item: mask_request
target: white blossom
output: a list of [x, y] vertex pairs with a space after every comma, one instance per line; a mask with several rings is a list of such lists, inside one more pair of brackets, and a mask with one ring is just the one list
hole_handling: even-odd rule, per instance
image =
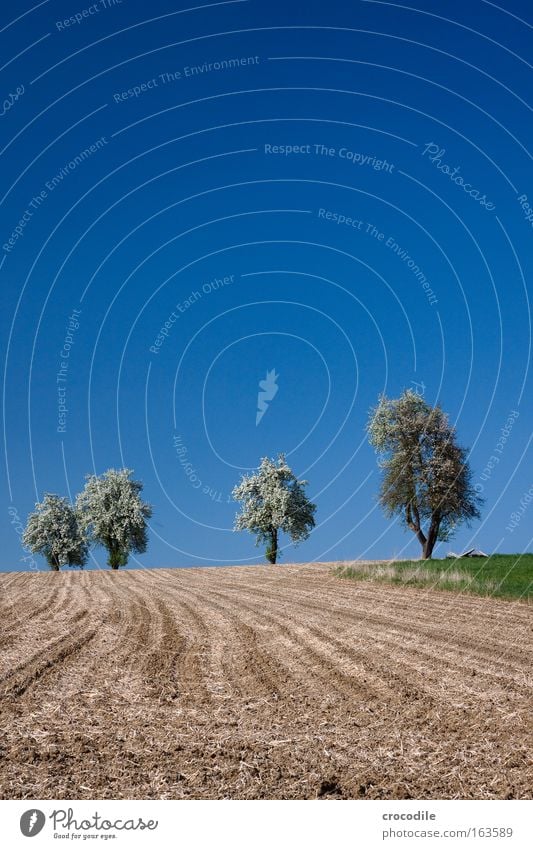
[[278, 551], [278, 531], [287, 532], [295, 544], [307, 538], [315, 524], [314, 517], [316, 506], [310, 502], [305, 493], [306, 481], [298, 481], [285, 460], [284, 454], [280, 454], [277, 461], [267, 458], [262, 459], [259, 469], [251, 475], [242, 477], [241, 482], [233, 489], [233, 496], [236, 501], [242, 502], [242, 510], [236, 517], [234, 530], [248, 530], [256, 535], [256, 545], [262, 542], [267, 542], [267, 557], [272, 563], [276, 562]]
[[52, 569], [57, 570], [64, 565], [75, 566], [83, 566], [87, 560], [88, 552], [88, 544], [86, 536], [80, 525], [77, 513], [67, 499], [51, 494], [45, 494], [43, 501], [36, 504], [35, 512], [29, 515], [26, 528], [22, 536], [22, 542], [25, 547], [35, 553], [43, 555]]
[[438, 406], [433, 408], [412, 390], [407, 390], [397, 399], [380, 398], [378, 405], [371, 413], [368, 425], [369, 440], [380, 456], [380, 464], [384, 471], [379, 501], [389, 517], [395, 515], [418, 537], [424, 558], [431, 557], [436, 541], [448, 539], [454, 532], [459, 523], [479, 517], [478, 507], [481, 503], [472, 486], [466, 450], [457, 445], [455, 431], [444, 412]]
[[142, 483], [131, 479], [132, 469], [110, 469], [103, 476], [89, 475], [84, 490], [77, 498], [77, 507], [82, 525], [92, 540], [106, 548], [108, 552], [108, 564], [115, 569], [126, 564], [130, 553], [143, 553], [147, 546], [147, 527], [146, 520], [152, 516], [152, 507], [141, 500], [140, 494], [143, 488]]

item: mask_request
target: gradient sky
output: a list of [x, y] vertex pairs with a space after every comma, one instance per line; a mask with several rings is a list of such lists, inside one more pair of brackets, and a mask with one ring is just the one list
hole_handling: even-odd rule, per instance
[[[533, 517], [530, 284], [532, 275], [533, 193], [531, 153], [531, 4], [517, 0], [505, 2], [424, 0], [412, 7], [386, 2], [279, 2], [244, 0], [189, 6], [180, 2], [41, 2], [33, 6], [24, 0], [2, 7], [1, 247], [4, 446], [1, 569], [47, 568], [40, 557], [32, 564], [20, 545], [20, 526], [45, 491], [75, 497], [88, 473], [124, 466], [133, 468], [154, 508], [148, 551], [131, 565], [174, 566], [263, 562], [252, 536], [231, 532], [235, 508], [230, 492], [242, 473], [283, 450], [317, 506], [317, 527], [305, 544], [282, 551], [282, 562], [419, 555], [413, 535], [384, 517], [377, 503], [379, 471], [364, 432], [369, 410], [382, 391], [393, 397], [410, 386], [447, 411], [470, 455], [474, 481], [485, 499], [482, 519], [437, 549], [437, 555], [471, 546], [510, 552], [530, 550]], [[259, 383], [274, 368], [278, 391], [256, 426]], [[105, 565], [105, 554], [96, 548], [92, 564]]]

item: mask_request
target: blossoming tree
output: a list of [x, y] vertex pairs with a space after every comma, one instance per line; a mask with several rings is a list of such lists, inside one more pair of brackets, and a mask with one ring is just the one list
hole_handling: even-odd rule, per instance
[[438, 407], [430, 407], [420, 395], [407, 389], [399, 399], [392, 400], [382, 396], [377, 406], [371, 413], [368, 425], [369, 440], [380, 456], [380, 464], [384, 470], [380, 493], [380, 502], [387, 516], [398, 515], [405, 526], [415, 534], [422, 547], [422, 558], [431, 558], [436, 541], [448, 540], [459, 523], [479, 517], [479, 507], [482, 502], [473, 489], [466, 450], [456, 443], [455, 429], [449, 424], [446, 414]]
[[45, 494], [43, 501], [35, 505], [35, 511], [28, 518], [27, 525], [22, 536], [22, 542], [25, 547], [34, 553], [44, 555], [51, 569], [58, 571], [62, 565], [77, 566], [82, 566], [86, 563], [88, 555], [88, 542], [85, 534], [80, 525], [78, 513], [71, 505], [67, 499], [53, 494]]
[[269, 562], [275, 564], [278, 556], [278, 537], [280, 532], [288, 533], [295, 544], [307, 538], [315, 525], [314, 514], [317, 506], [310, 502], [305, 493], [306, 481], [299, 481], [287, 464], [284, 455], [279, 454], [277, 461], [267, 458], [263, 458], [258, 470], [251, 475], [243, 476], [240, 482], [233, 490], [234, 499], [242, 503], [242, 510], [236, 517], [234, 530], [247, 530], [256, 535], [256, 545], [267, 543], [266, 556]]
[[131, 479], [133, 472], [128, 469], [111, 469], [101, 476], [89, 475], [83, 492], [78, 495], [76, 503], [82, 525], [93, 541], [107, 548], [108, 562], [112, 569], [116, 569], [127, 564], [130, 553], [143, 553], [147, 546], [147, 520], [152, 516], [152, 507], [141, 499], [142, 483]]

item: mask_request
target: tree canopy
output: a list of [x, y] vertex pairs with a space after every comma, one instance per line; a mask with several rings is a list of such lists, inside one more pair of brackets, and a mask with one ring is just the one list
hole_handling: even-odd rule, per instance
[[392, 400], [382, 396], [376, 408], [372, 410], [367, 427], [370, 441], [380, 456], [380, 464], [384, 470], [379, 497], [381, 504], [388, 516], [398, 515], [405, 526], [415, 533], [421, 545], [424, 558], [430, 558], [437, 540], [447, 540], [460, 523], [479, 517], [480, 499], [473, 489], [466, 450], [457, 444], [455, 430], [449, 423], [446, 415], [439, 406], [430, 407], [422, 397], [407, 389], [398, 399]]
[[89, 475], [84, 490], [77, 498], [76, 502], [82, 526], [94, 541], [108, 549], [108, 564], [115, 570], [126, 564], [130, 553], [143, 553], [147, 546], [147, 521], [152, 515], [152, 507], [140, 498], [143, 487], [143, 483], [130, 479], [134, 471], [127, 469], [111, 469], [101, 476]]
[[247, 530], [256, 535], [256, 545], [267, 543], [266, 557], [272, 563], [276, 563], [278, 555], [278, 535], [280, 531], [287, 533], [295, 544], [307, 538], [315, 525], [314, 514], [317, 506], [310, 502], [305, 493], [306, 481], [298, 480], [286, 462], [284, 454], [280, 454], [276, 460], [263, 458], [257, 471], [250, 475], [244, 475], [233, 491], [234, 499], [242, 503], [241, 513], [237, 513], [234, 530]]
[[53, 494], [45, 494], [43, 501], [35, 505], [35, 512], [29, 515], [26, 527], [22, 536], [22, 542], [25, 547], [34, 553], [43, 555], [52, 569], [57, 571], [64, 565], [81, 567], [86, 563], [88, 555], [88, 540], [80, 525], [78, 513], [71, 505], [67, 499]]

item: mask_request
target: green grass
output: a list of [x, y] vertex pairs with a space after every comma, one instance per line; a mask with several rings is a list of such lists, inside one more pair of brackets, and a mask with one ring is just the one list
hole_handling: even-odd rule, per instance
[[485, 558], [468, 558], [456, 560], [452, 558], [410, 561], [386, 561], [367, 564], [357, 562], [340, 564], [336, 567], [335, 574], [340, 577], [358, 580], [374, 580], [405, 586], [430, 587], [443, 590], [473, 593], [478, 595], [527, 600], [531, 598], [533, 586], [533, 554], [510, 554], [508, 555], [495, 555]]

